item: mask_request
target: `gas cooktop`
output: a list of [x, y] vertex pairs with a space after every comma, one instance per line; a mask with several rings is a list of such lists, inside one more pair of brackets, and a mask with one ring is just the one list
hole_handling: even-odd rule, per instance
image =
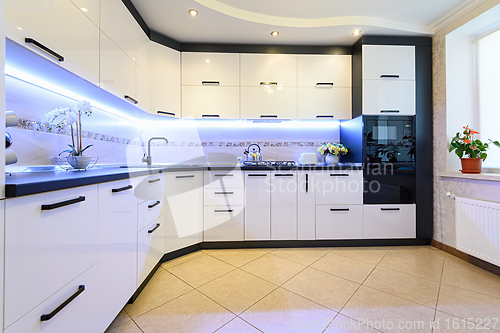
[[261, 166], [268, 167], [292, 167], [296, 166], [296, 162], [292, 161], [244, 161], [244, 166], [247, 167], [263, 167]]

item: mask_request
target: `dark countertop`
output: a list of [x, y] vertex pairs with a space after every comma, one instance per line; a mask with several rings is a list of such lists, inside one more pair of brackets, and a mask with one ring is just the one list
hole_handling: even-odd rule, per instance
[[169, 172], [192, 171], [218, 171], [238, 169], [244, 171], [277, 171], [310, 170], [318, 171], [325, 170], [362, 170], [362, 164], [352, 164], [350, 165], [326, 166], [306, 166], [284, 167], [277, 168], [269, 167], [246, 167], [222, 165], [212, 166], [170, 166], [150, 168], [143, 168], [131, 167], [127, 168], [115, 167], [98, 167], [85, 171], [25, 172], [18, 172], [12, 173], [6, 172], [5, 177], [5, 187], [6, 197], [10, 198], [76, 187], [96, 184], [161, 173]]

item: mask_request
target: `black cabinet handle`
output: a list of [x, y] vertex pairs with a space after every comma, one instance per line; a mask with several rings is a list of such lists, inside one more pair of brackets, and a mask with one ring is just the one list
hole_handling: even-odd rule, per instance
[[229, 212], [233, 212], [233, 210], [231, 209], [229, 210], [214, 210], [214, 212], [218, 213]]
[[279, 84], [276, 82], [260, 82], [260, 85], [269, 86], [276, 86]]
[[157, 223], [155, 227], [153, 229], [149, 230], [148, 231], [149, 235], [150, 234], [152, 233], [160, 227], [160, 223]]
[[324, 82], [320, 82], [315, 84], [317, 85], [315, 86], [326, 86], [333, 87], [334, 83]]
[[42, 44], [31, 38], [25, 38], [25, 43], [31, 44], [33, 46], [37, 48], [42, 51], [51, 56], [60, 62], [63, 62], [65, 58], [54, 51], [50, 49]]
[[116, 189], [112, 189], [112, 193], [117, 193], [125, 191], [133, 188], [133, 186], [132, 185], [128, 185], [128, 186]]
[[159, 110], [158, 109], [157, 114], [162, 114], [171, 116], [175, 116], [175, 113], [171, 112], [168, 112]]
[[156, 201], [154, 204], [148, 205], [149, 210], [150, 209], [155, 207], [161, 203], [160, 201]]
[[82, 293], [85, 291], [85, 285], [80, 285], [75, 293], [65, 301], [49, 314], [44, 314], [40, 316], [41, 321], [47, 321], [51, 319], [59, 312], [76, 298]]
[[249, 177], [267, 177], [267, 174], [248, 174]]
[[305, 192], [308, 193], [309, 191], [309, 174], [305, 174], [306, 178], [306, 183]]
[[337, 209], [331, 208], [330, 211], [334, 212], [349, 211], [351, 210], [347, 208], [345, 209]]
[[232, 195], [235, 193], [233, 192], [214, 192], [215, 195]]
[[401, 209], [399, 208], [381, 208], [382, 211], [398, 211]]
[[218, 81], [202, 81], [202, 85], [220, 85], [220, 82]]
[[138, 104], [138, 100], [135, 99], [130, 96], [126, 95], [125, 94], [124, 98], [130, 101], [134, 104]]
[[401, 111], [399, 110], [382, 110], [379, 112], [384, 113], [398, 113]]
[[51, 210], [74, 204], [85, 201], [85, 196], [80, 196], [80, 197], [73, 199], [57, 203], [54, 204], [44, 205], [41, 206], [41, 210], [45, 211], [47, 210]]
[[331, 119], [335, 117], [332, 115], [317, 115], [316, 118], [319, 119], [323, 118], [327, 118]]
[[150, 184], [155, 183], [161, 180], [160, 178], [156, 178], [158, 179], [150, 180], [147, 182]]
[[380, 78], [398, 78], [401, 76], [399, 75], [381, 75]]
[[292, 177], [295, 175], [293, 174], [275, 174], [275, 177]]
[[220, 116], [218, 115], [202, 115], [202, 118], [220, 118]]
[[233, 177], [233, 174], [216, 174], [213, 176], [218, 177]]
[[349, 177], [349, 174], [330, 174], [330, 177]]
[[179, 176], [176, 176], [176, 178], [193, 178], [196, 176], [194, 175], [183, 175]]
[[278, 116], [276, 115], [260, 115], [260, 118], [278, 118]]

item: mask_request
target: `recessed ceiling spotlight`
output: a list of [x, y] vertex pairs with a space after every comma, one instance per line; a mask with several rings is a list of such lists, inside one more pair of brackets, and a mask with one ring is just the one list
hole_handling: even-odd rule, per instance
[[361, 31], [360, 30], [356, 30], [351, 33], [356, 36], [361, 34]]
[[189, 12], [190, 15], [193, 16], [193, 17], [198, 15], [198, 11], [194, 9], [190, 9]]
[[278, 36], [279, 34], [279, 32], [277, 31], [272, 31], [271, 34], [273, 36]]
[[21, 27], [19, 26], [15, 27], [19, 30], [25, 30]]
[[88, 12], [88, 9], [83, 7], [80, 8], [82, 12]]

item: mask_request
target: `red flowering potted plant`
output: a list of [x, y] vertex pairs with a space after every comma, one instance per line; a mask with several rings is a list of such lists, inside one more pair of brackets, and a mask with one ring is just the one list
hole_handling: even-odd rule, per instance
[[[466, 126], [465, 125], [463, 133], [458, 132], [455, 137], [452, 138], [450, 145], [449, 152], [455, 151], [456, 155], [461, 159], [462, 167], [461, 173], [471, 173], [478, 174], [482, 172], [482, 162], [488, 157], [486, 152], [490, 147], [490, 143], [500, 148], [500, 143], [497, 141], [493, 141], [489, 138], [489, 143], [483, 143], [480, 139], [475, 140], [474, 135], [480, 133]], [[469, 156], [464, 159], [463, 155]]]

